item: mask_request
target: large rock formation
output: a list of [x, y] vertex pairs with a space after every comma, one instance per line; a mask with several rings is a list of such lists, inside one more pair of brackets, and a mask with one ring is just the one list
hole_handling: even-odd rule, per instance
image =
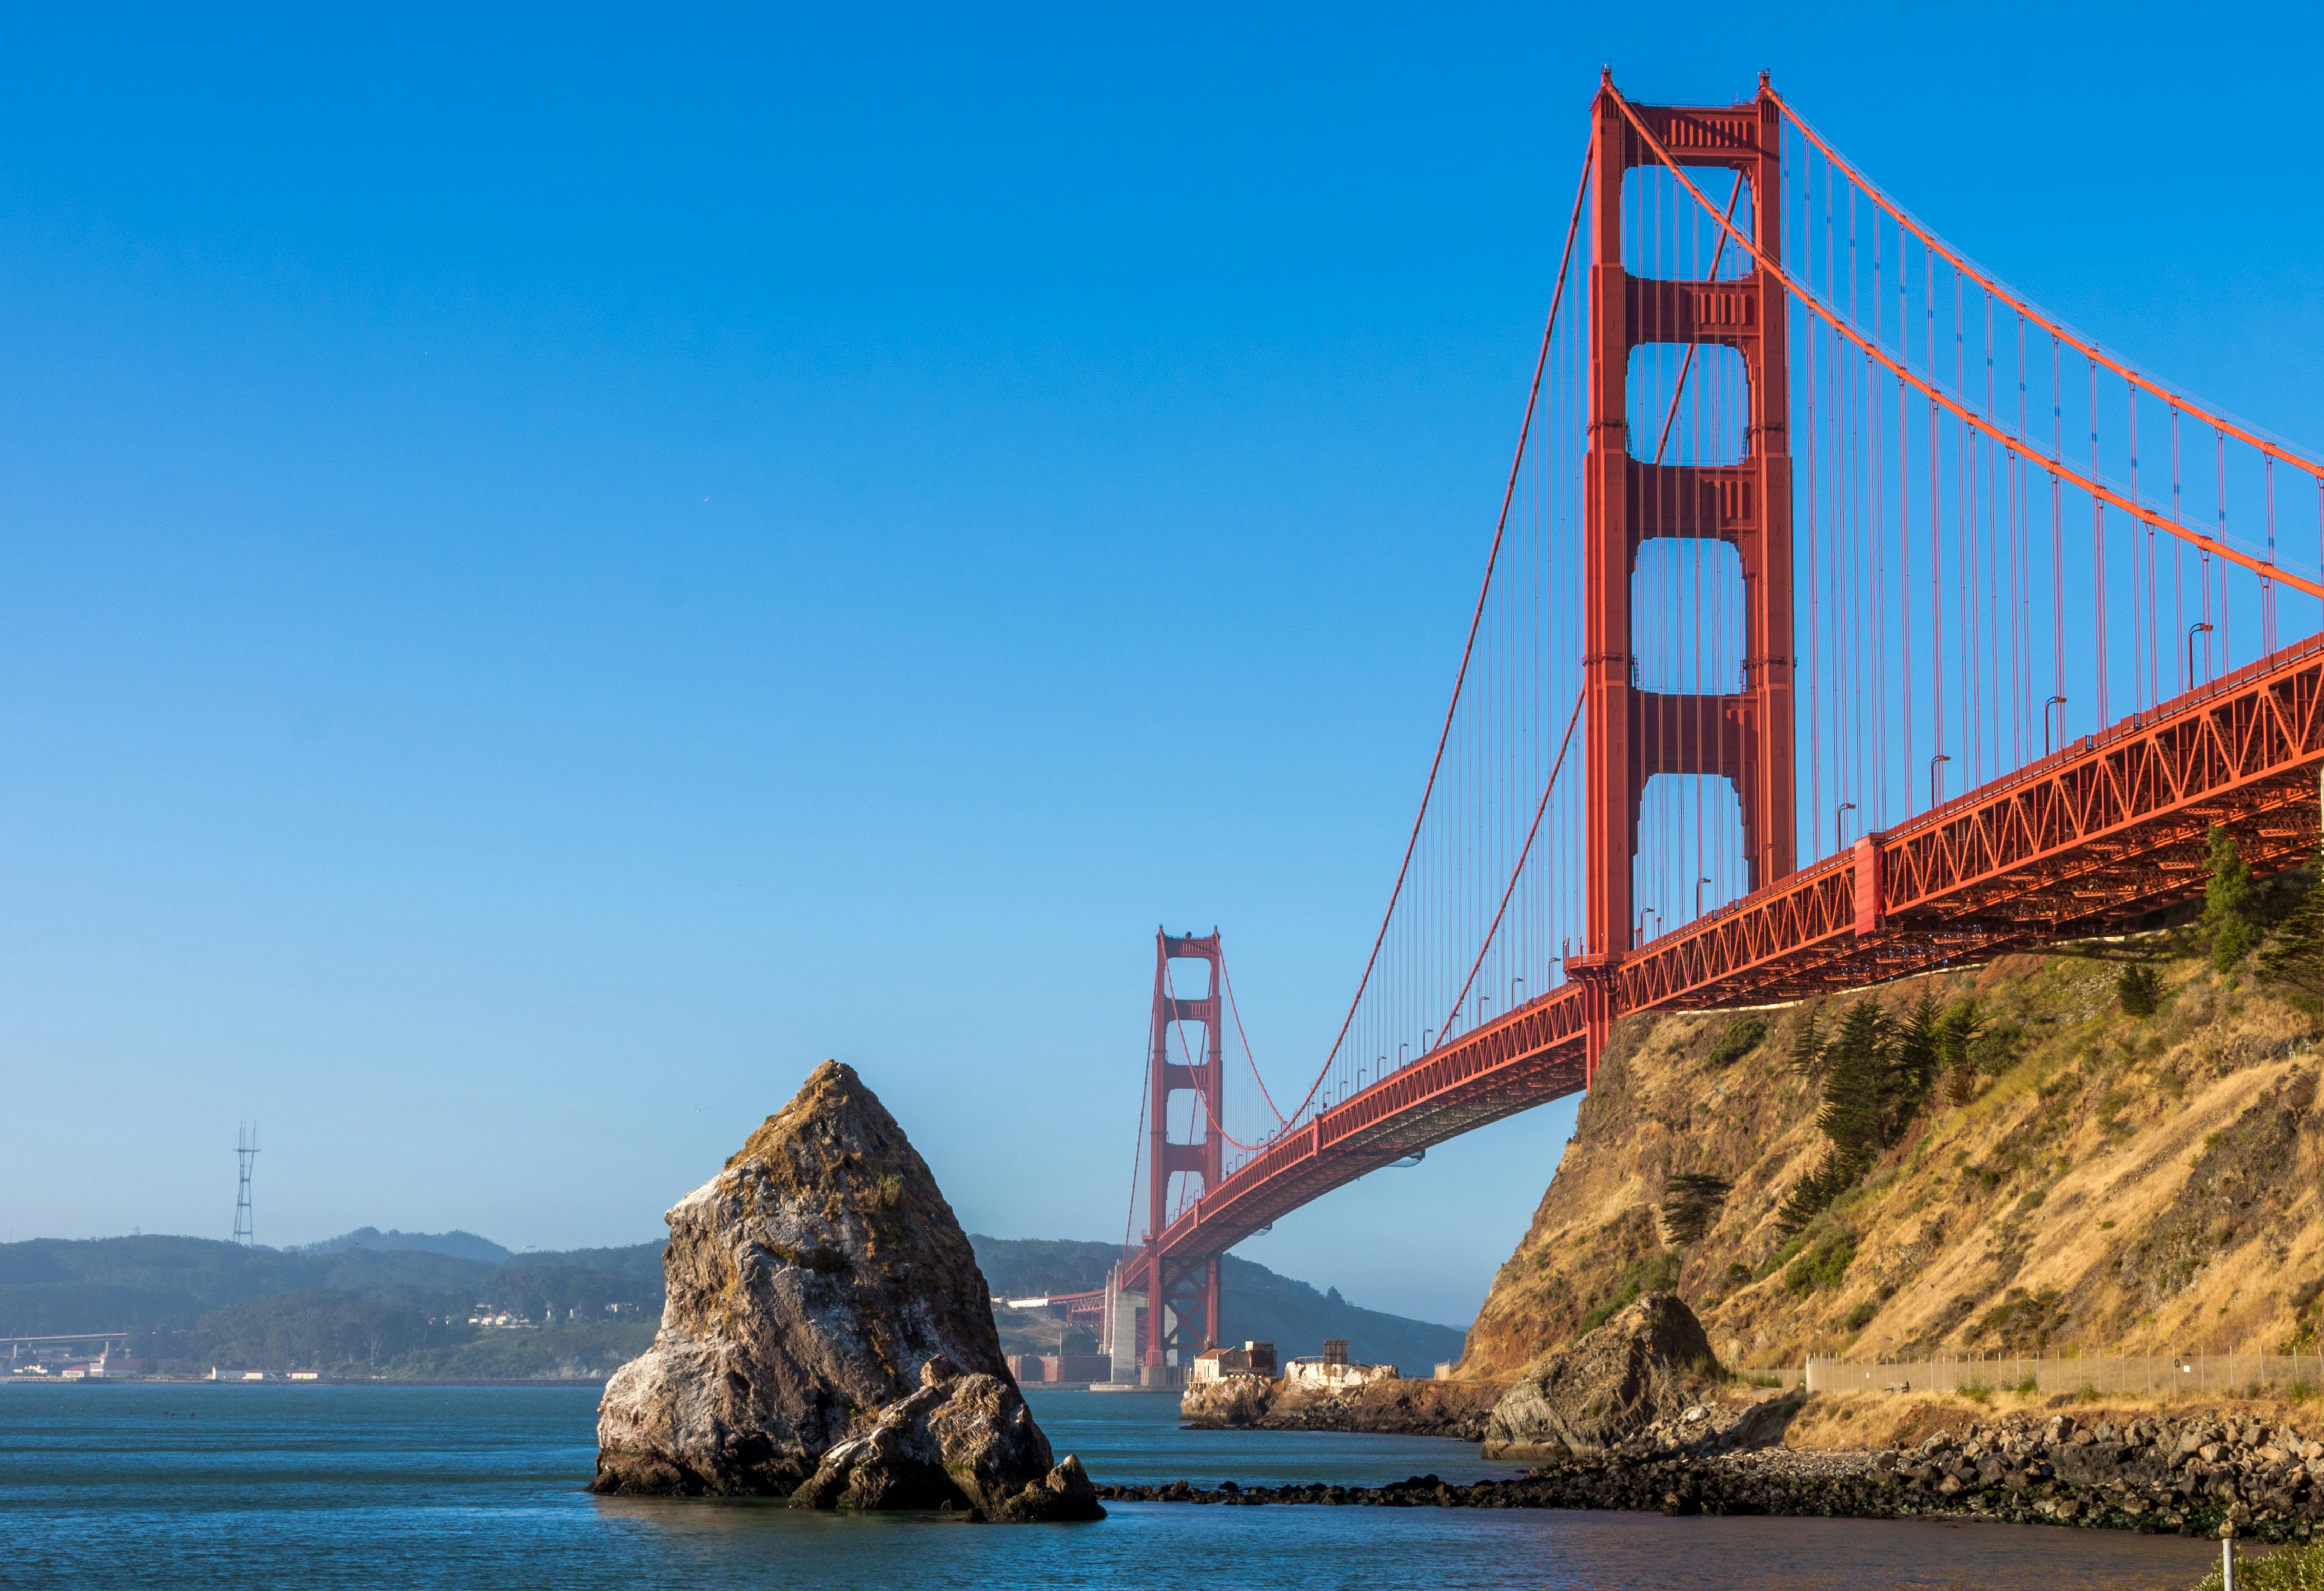
[[1545, 1356], [1529, 1367], [1496, 1405], [1487, 1429], [1483, 1453], [1486, 1457], [1541, 1457], [1610, 1448], [1716, 1396], [1722, 1375], [1709, 1342], [1693, 1312], [1675, 1294], [1649, 1292], [1567, 1347]]
[[717, 1176], [669, 1211], [666, 1313], [651, 1350], [614, 1374], [601, 1401], [596, 1492], [790, 1495], [799, 1505], [975, 1510], [999, 1519], [1093, 1518], [1102, 1513], [1076, 1460], [1056, 1465], [1001, 1356], [982, 1274], [954, 1216], [899, 1126], [850, 1068], [826, 1061], [783, 1111], [766, 1120]]

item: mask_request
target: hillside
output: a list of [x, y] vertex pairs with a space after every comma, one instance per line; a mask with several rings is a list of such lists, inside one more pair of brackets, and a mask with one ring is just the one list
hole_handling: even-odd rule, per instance
[[[1364, 1309], [1346, 1302], [1334, 1288], [1323, 1291], [1230, 1253], [1222, 1263], [1221, 1328], [1223, 1341], [1273, 1340], [1284, 1355], [1316, 1354], [1326, 1337], [1344, 1337], [1358, 1362], [1394, 1364], [1406, 1375], [1428, 1375], [1435, 1364], [1459, 1355], [1464, 1337], [1461, 1329]], [[1102, 1286], [1108, 1271], [1120, 1253], [1118, 1244], [1053, 1240], [1005, 1240], [970, 1235], [992, 1293], [1004, 1298], [1092, 1290]], [[1064, 1327], [1046, 1317], [998, 1310], [1008, 1353], [1057, 1352]]]
[[[516, 1255], [472, 1235], [379, 1234], [367, 1227], [346, 1238], [282, 1252], [191, 1237], [144, 1236], [88, 1240], [33, 1240], [0, 1245], [0, 1336], [128, 1329], [134, 1357], [203, 1366], [212, 1363], [281, 1369], [296, 1366], [412, 1377], [493, 1379], [600, 1374], [642, 1349], [661, 1308], [660, 1245]], [[530, 1330], [477, 1327], [467, 1323], [480, 1309], [536, 1322]]]
[[2317, 1110], [2319, 1002], [2292, 985], [2263, 980], [2255, 957], [2216, 972], [2197, 933], [2182, 929], [1910, 980], [1873, 992], [1754, 1013], [1643, 1017], [1620, 1025], [1554, 1179], [1471, 1332], [1462, 1377], [1508, 1376], [1643, 1289], [1674, 1286], [1695, 1307], [1721, 1355], [1743, 1366], [1796, 1364], [1808, 1351], [1887, 1356], [2124, 1346], [2154, 1351], [2313, 1344], [2324, 1281], [2324, 1119]]
[[384, 1233], [367, 1226], [330, 1239], [306, 1245], [295, 1245], [285, 1252], [315, 1254], [361, 1249], [390, 1252], [410, 1251], [431, 1253], [497, 1264], [512, 1257], [512, 1251], [494, 1242], [458, 1229], [440, 1234], [406, 1233], [393, 1229]]

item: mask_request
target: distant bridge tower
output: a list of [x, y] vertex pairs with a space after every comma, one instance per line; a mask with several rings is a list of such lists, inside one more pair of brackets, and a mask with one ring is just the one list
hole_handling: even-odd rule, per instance
[[[1595, 102], [1588, 457], [1585, 468], [1584, 594], [1589, 904], [1586, 952], [1568, 965], [1589, 992], [1587, 1067], [1592, 1074], [1612, 1021], [1614, 969], [1636, 944], [1635, 869], [1640, 808], [1648, 781], [1657, 774], [1724, 776], [1738, 794], [1748, 891], [1795, 871], [1791, 504], [1784, 285], [1757, 265], [1736, 280], [1665, 280], [1630, 275], [1625, 264], [1624, 186], [1628, 171], [1660, 163], [1628, 120], [1608, 81]], [[1676, 694], [1643, 690], [1635, 680], [1641, 640], [1634, 632], [1633, 582], [1642, 543], [1655, 537], [1716, 539], [1734, 547], [1741, 563], [1745, 627], [1742, 678], [1732, 694]], [[1655, 437], [1632, 438], [1628, 425], [1631, 352], [1652, 344], [1714, 345], [1739, 355], [1749, 390], [1738, 463], [1656, 463]], [[1752, 243], [1769, 262], [1780, 263], [1781, 109], [1764, 77], [1755, 101], [1720, 107], [1635, 106], [1673, 157], [1687, 167], [1733, 170], [1748, 187]]]
[[254, 1157], [260, 1149], [256, 1124], [238, 1124], [237, 1147], [239, 1177], [233, 1243], [246, 1247], [254, 1246], [252, 1198], [252, 1178]]
[[[1158, 1371], [1175, 1348], [1182, 1369], [1191, 1366], [1194, 1353], [1217, 1340], [1219, 1327], [1219, 1260], [1214, 1256], [1174, 1270], [1155, 1245], [1167, 1222], [1173, 1175], [1200, 1179], [1200, 1188], [1185, 1189], [1187, 1198], [1217, 1189], [1222, 1179], [1222, 1141], [1215, 1117], [1222, 1112], [1222, 964], [1220, 935], [1215, 928], [1209, 937], [1171, 936], [1157, 929], [1149, 1058], [1149, 1177], [1146, 1281], [1148, 1290], [1142, 1364]], [[1170, 968], [1172, 960], [1198, 960], [1207, 964], [1208, 985], [1204, 994], [1184, 998], [1174, 995]], [[1190, 1142], [1173, 1142], [1168, 1135], [1173, 1096], [1194, 1094]], [[1188, 1060], [1172, 1060], [1173, 1026], [1197, 1023], [1204, 1029], [1199, 1051], [1182, 1033], [1175, 1037]]]

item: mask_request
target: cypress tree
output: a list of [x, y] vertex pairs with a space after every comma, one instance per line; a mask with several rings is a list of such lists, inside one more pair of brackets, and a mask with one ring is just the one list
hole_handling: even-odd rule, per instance
[[1823, 1054], [1829, 1067], [1818, 1124], [1840, 1160], [1861, 1170], [1883, 1142], [1893, 1105], [1892, 1022], [1875, 1000], [1867, 996], [1851, 1005]]
[[1810, 1005], [1794, 1029], [1788, 1057], [1789, 1065], [1794, 1074], [1804, 1078], [1814, 1076], [1822, 1059], [1823, 1048], [1820, 1028], [1821, 1009]]

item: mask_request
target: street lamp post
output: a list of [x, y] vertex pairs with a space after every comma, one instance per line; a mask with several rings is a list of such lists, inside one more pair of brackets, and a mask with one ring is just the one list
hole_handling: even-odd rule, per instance
[[2190, 626], [2187, 634], [2187, 689], [2191, 691], [2195, 686], [2194, 646], [2196, 634], [2212, 633], [2215, 627], [2208, 621], [2199, 621]]
[[1939, 765], [1953, 760], [1950, 754], [1940, 752], [1934, 754], [1930, 761], [1930, 806], [1932, 810], [1939, 803], [1938, 787], [1939, 774]]

